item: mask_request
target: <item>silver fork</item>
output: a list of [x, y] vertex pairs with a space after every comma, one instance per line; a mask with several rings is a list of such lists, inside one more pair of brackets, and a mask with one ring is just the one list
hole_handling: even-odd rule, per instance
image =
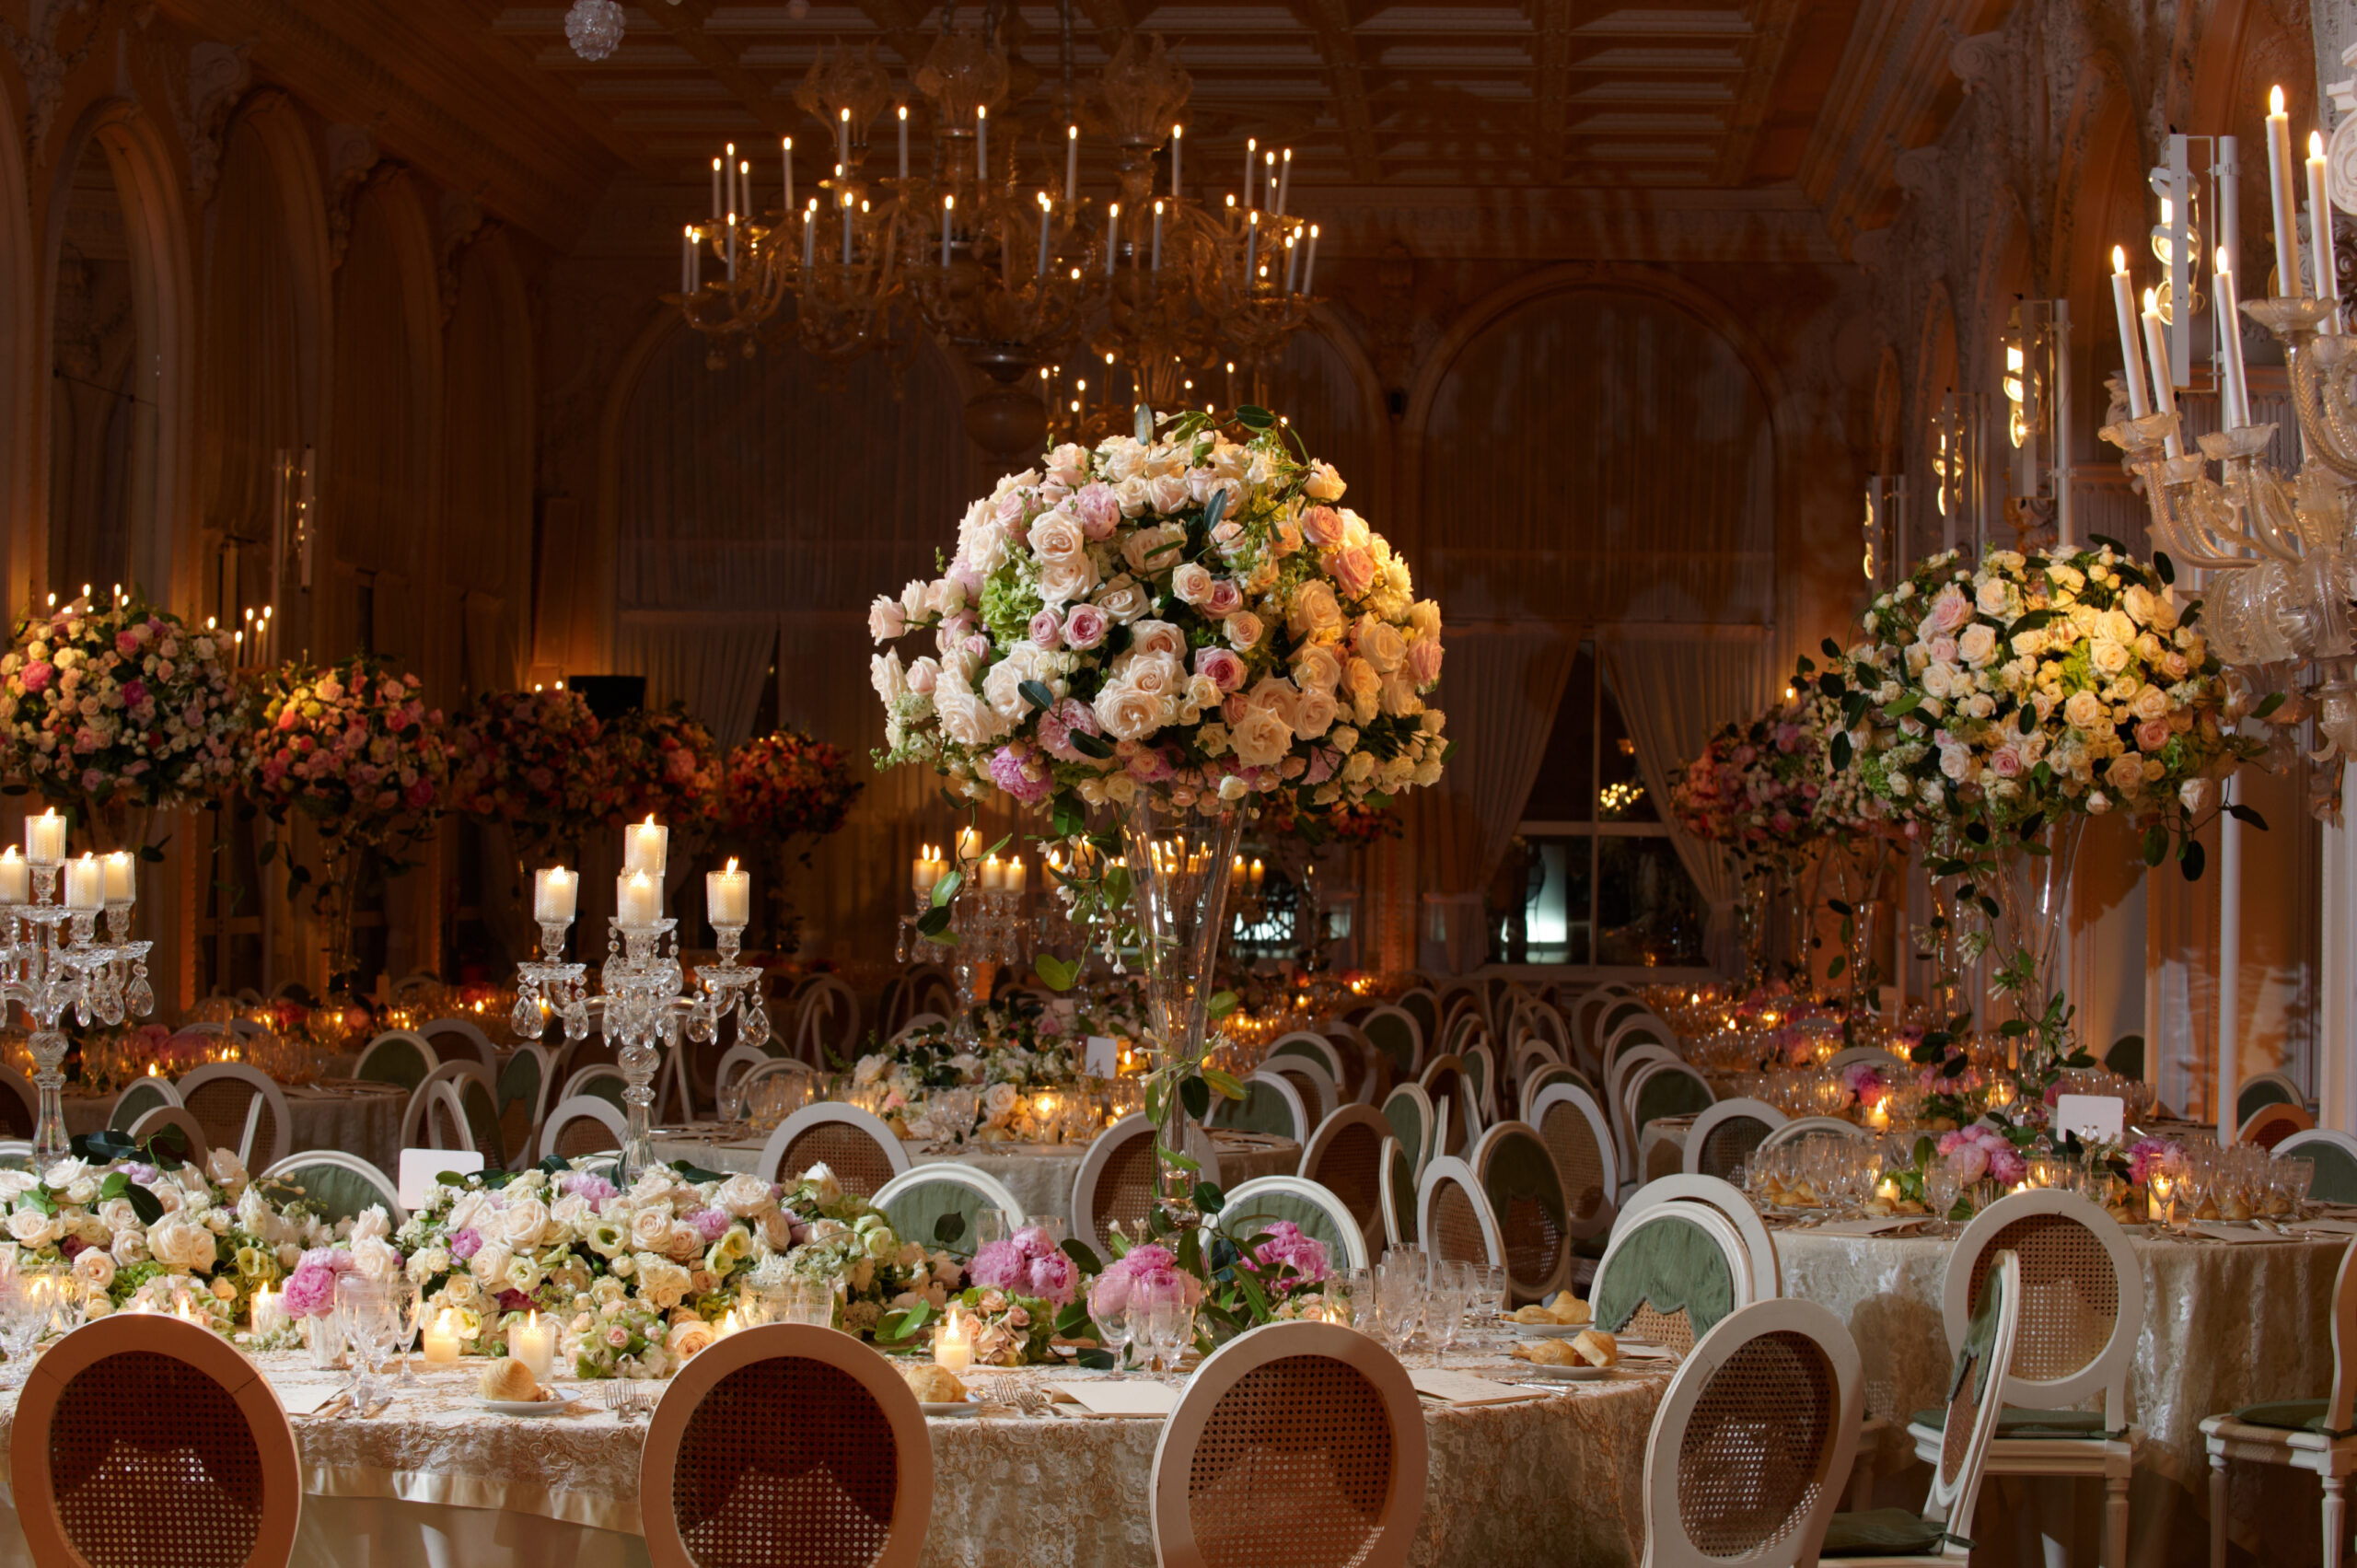
[[606, 1408], [622, 1418], [635, 1412], [638, 1398], [635, 1382], [610, 1378], [600, 1383], [599, 1388], [601, 1401]]

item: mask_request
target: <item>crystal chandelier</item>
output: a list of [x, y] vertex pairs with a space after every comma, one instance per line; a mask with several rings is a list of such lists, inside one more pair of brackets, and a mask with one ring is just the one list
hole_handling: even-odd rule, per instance
[[612, 54], [625, 33], [626, 22], [623, 7], [615, 0], [576, 0], [565, 16], [564, 26], [568, 41], [580, 59], [590, 62], [601, 61]]

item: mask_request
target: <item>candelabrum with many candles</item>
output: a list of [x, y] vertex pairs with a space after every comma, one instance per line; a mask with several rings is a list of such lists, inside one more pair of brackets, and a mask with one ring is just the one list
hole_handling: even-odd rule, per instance
[[908, 962], [913, 941], [938, 940], [954, 947], [952, 968], [957, 988], [957, 1016], [951, 1020], [951, 1040], [959, 1046], [970, 1048], [981, 1039], [976, 1013], [993, 967], [1022, 964], [1046, 937], [1044, 918], [1034, 920], [1028, 912], [1028, 867], [1019, 856], [1002, 862], [995, 851], [977, 862], [967, 845], [965, 862], [955, 871], [927, 845], [913, 864], [911, 877], [912, 913], [902, 919], [898, 958]]
[[651, 819], [626, 829], [625, 866], [617, 880], [617, 914], [610, 919], [608, 950], [595, 994], [589, 990], [586, 963], [564, 959], [568, 931], [575, 917], [578, 877], [559, 866], [536, 872], [533, 905], [542, 933], [540, 960], [517, 965], [518, 994], [511, 1021], [519, 1036], [538, 1040], [553, 1018], [571, 1042], [586, 1038], [593, 1022], [614, 1046], [625, 1083], [623, 1098], [627, 1124], [621, 1164], [624, 1181], [633, 1181], [650, 1164], [655, 1084], [666, 1048], [678, 1049], [682, 1035], [699, 1044], [715, 1040], [724, 1022], [734, 1015], [739, 1041], [765, 1042], [770, 1028], [759, 985], [761, 970], [737, 963], [749, 910], [749, 876], [735, 863], [706, 876], [707, 918], [716, 935], [718, 962], [695, 966], [691, 980], [680, 957], [679, 922], [661, 913], [668, 830]]
[[52, 810], [27, 819], [26, 852], [10, 845], [0, 856], [0, 1008], [12, 1002], [22, 1007], [35, 1027], [29, 1041], [40, 1102], [32, 1143], [35, 1169], [66, 1157], [70, 1144], [62, 1108], [63, 1065], [69, 1042], [58, 1028], [69, 1008], [82, 1026], [116, 1024], [152, 1013], [154, 1002], [145, 963], [152, 943], [130, 939], [135, 892], [135, 860], [127, 853], [65, 859], [65, 820]]

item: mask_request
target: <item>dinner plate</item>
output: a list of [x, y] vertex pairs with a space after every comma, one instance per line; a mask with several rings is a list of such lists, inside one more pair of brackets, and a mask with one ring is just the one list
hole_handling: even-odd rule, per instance
[[566, 1409], [572, 1401], [565, 1398], [545, 1400], [483, 1400], [482, 1404], [485, 1409], [495, 1413], [517, 1417], [541, 1417], [555, 1414]]
[[1573, 1338], [1591, 1328], [1593, 1323], [1565, 1324], [1546, 1324], [1513, 1322], [1510, 1325], [1517, 1335], [1527, 1338], [1566, 1339]]
[[947, 1418], [971, 1417], [980, 1414], [981, 1406], [974, 1402], [961, 1400], [942, 1402], [920, 1401], [921, 1411], [927, 1416]]
[[1545, 1381], [1578, 1382], [1601, 1379], [1609, 1376], [1618, 1370], [1618, 1366], [1596, 1366], [1592, 1365], [1559, 1366], [1516, 1361], [1514, 1377]]

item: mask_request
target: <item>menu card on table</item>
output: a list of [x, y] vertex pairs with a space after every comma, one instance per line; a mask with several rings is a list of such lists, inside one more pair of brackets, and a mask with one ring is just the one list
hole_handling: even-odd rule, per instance
[[1543, 1397], [1533, 1391], [1511, 1387], [1465, 1374], [1429, 1368], [1410, 1370], [1411, 1382], [1418, 1393], [1453, 1406], [1480, 1406], [1520, 1401]]
[[1051, 1392], [1081, 1406], [1089, 1414], [1102, 1416], [1167, 1416], [1177, 1405], [1179, 1390], [1167, 1385], [1149, 1381], [1123, 1380], [1056, 1383], [1048, 1385]]

